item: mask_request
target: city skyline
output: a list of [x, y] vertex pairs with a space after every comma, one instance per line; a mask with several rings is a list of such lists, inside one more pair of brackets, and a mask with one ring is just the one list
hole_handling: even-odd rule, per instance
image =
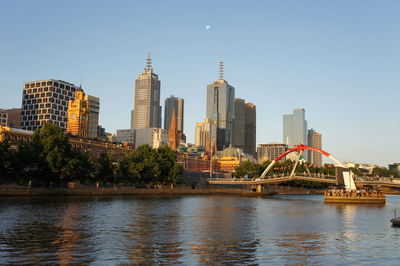
[[[205, 102], [204, 87], [217, 76], [216, 62], [223, 58], [225, 62], [227, 80], [236, 87], [237, 96], [257, 105], [257, 144], [281, 140], [281, 115], [295, 108], [304, 108], [307, 112], [307, 120], [312, 122], [309, 127], [317, 128], [324, 136], [324, 149], [347, 161], [368, 162], [384, 165], [395, 162], [400, 156], [398, 149], [400, 144], [396, 134], [400, 129], [396, 116], [399, 78], [395, 70], [399, 68], [399, 38], [397, 31], [400, 21], [395, 11], [400, 4], [390, 1], [380, 4], [364, 1], [325, 3], [307, 1], [303, 3], [262, 3], [257, 7], [247, 7], [240, 10], [238, 3], [229, 3], [228, 10], [237, 20], [229, 23], [215, 16], [225, 8], [224, 3], [214, 3], [211, 12], [205, 3], [183, 5], [184, 12], [174, 11], [177, 2], [171, 4], [161, 3], [154, 7], [154, 12], [161, 17], [156, 23], [151, 21], [142, 27], [143, 15], [129, 16], [134, 4], [123, 2], [118, 5], [105, 4], [93, 6], [90, 1], [76, 5], [63, 3], [47, 5], [27, 2], [23, 4], [8, 2], [2, 5], [4, 13], [0, 20], [4, 26], [0, 29], [5, 41], [0, 44], [4, 57], [0, 65], [0, 93], [7, 96], [0, 99], [0, 109], [20, 108], [23, 83], [30, 80], [59, 79], [76, 84], [81, 83], [87, 93], [103, 99], [99, 123], [114, 134], [117, 128], [129, 128], [130, 114], [133, 98], [132, 85], [136, 74], [142, 71], [146, 51], [150, 48], [156, 61], [157, 74], [162, 78], [161, 103], [172, 93], [186, 100], [185, 125], [189, 141], [194, 142], [193, 129], [197, 121], [203, 121], [205, 114]], [[58, 20], [55, 10], [73, 11], [73, 20]], [[52, 34], [56, 37], [43, 43], [41, 32], [58, 32], [62, 34]], [[233, 39], [229, 46], [214, 41], [217, 37]], [[58, 42], [60, 36], [78, 41]], [[145, 10], [144, 4], [140, 3], [134, 7], [138, 10]], [[156, 39], [149, 37], [158, 35], [163, 41], [158, 44]], [[48, 20], [55, 21], [49, 26]]]

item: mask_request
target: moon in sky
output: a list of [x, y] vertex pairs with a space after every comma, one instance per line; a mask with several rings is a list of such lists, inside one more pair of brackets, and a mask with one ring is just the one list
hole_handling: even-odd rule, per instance
[[206, 25], [205, 28], [207, 30], [208, 30], [212, 27], [210, 25]]

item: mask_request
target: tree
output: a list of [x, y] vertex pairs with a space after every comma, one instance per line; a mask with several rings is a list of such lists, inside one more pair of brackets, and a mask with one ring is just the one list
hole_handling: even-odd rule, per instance
[[71, 151], [70, 155], [67, 159], [67, 163], [61, 170], [62, 175], [60, 178], [66, 182], [77, 180], [79, 180], [83, 183], [92, 183], [94, 180], [95, 166], [89, 153], [88, 152], [84, 152], [77, 150], [73, 150], [75, 151]]
[[167, 184], [174, 185], [182, 174], [182, 168], [176, 161], [176, 156], [173, 150], [165, 145], [157, 149], [153, 149], [148, 145], [141, 145], [132, 153], [126, 156], [119, 164], [119, 171], [121, 175], [120, 180], [126, 183], [133, 184], [141, 184], [149, 186], [152, 185], [156, 185]]
[[177, 180], [178, 181], [182, 174], [182, 166], [177, 163], [177, 158], [175, 152], [167, 145], [163, 145], [157, 149], [158, 157], [158, 163], [160, 171], [160, 178], [158, 179], [158, 183], [166, 184], [171, 185], [171, 187], [176, 184]]
[[0, 184], [4, 182], [8, 179], [10, 170], [11, 169], [12, 153], [10, 149], [10, 146], [8, 142], [3, 142], [1, 143], [0, 144]]
[[114, 181], [115, 173], [115, 169], [114, 162], [110, 153], [106, 151], [100, 153], [96, 163], [96, 172], [95, 176], [96, 180], [104, 184], [110, 183]]
[[260, 168], [262, 168], [261, 165], [254, 163], [253, 163], [249, 161], [244, 161], [246, 162], [242, 162], [239, 166], [235, 168], [235, 171], [233, 175], [238, 178], [241, 177], [246, 177], [250, 178], [258, 177], [262, 174], [260, 174], [261, 170]]
[[40, 158], [48, 169], [49, 170], [47, 175], [45, 175], [49, 181], [54, 181], [65, 178], [67, 176], [62, 172], [66, 171], [63, 168], [69, 164], [69, 160], [71, 157], [71, 146], [68, 141], [68, 137], [63, 133], [62, 129], [50, 123], [46, 123], [41, 129], [35, 131], [33, 137], [33, 144], [38, 143], [38, 147], [41, 151]]

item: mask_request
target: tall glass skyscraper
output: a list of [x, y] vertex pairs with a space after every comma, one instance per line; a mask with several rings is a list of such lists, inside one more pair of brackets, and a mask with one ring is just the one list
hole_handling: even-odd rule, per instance
[[293, 109], [293, 114], [283, 114], [283, 143], [287, 144], [289, 148], [293, 148], [294, 146], [302, 144], [307, 145], [307, 122], [305, 119], [305, 111], [303, 108]]
[[144, 73], [140, 73], [137, 78], [135, 82], [135, 96], [133, 116], [133, 129], [150, 128], [161, 128], [161, 117], [160, 94], [160, 82], [157, 76], [153, 71], [152, 63], [149, 52], [147, 59], [146, 68], [144, 69]]
[[164, 128], [165, 130], [169, 130], [172, 120], [173, 112], [175, 109], [175, 114], [176, 120], [177, 130], [183, 133], [184, 125], [184, 99], [176, 97], [172, 96], [168, 98], [165, 100], [164, 111]]
[[213, 143], [216, 139], [217, 142], [216, 145], [218, 150], [222, 150], [232, 145], [234, 116], [235, 112], [234, 108], [235, 92], [235, 88], [226, 81], [223, 76], [223, 62], [220, 62], [220, 75], [219, 79], [208, 85], [207, 88], [206, 116], [209, 119], [216, 121], [217, 128], [216, 132], [216, 136], [211, 136], [213, 139]]

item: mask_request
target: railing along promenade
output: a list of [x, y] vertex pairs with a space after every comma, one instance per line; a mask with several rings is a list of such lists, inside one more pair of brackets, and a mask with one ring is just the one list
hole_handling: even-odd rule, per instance
[[[296, 175], [291, 177], [289, 176], [278, 176], [269, 176], [265, 179], [255, 178], [252, 179], [248, 178], [208, 178], [207, 180], [209, 184], [232, 185], [255, 185], [274, 184], [296, 180], [312, 181], [317, 182], [325, 183], [336, 184], [336, 180], [335, 176], [327, 176], [321, 177]], [[355, 181], [356, 187], [369, 186], [367, 185], [374, 186], [395, 187], [400, 188], [400, 182], [391, 181], [375, 180], [364, 180], [358, 177]]]
[[334, 176], [315, 177], [311, 176], [306, 176], [297, 175], [293, 176], [268, 176], [268, 178], [263, 179], [257, 178], [253, 179], [247, 178], [211, 178], [207, 179], [209, 184], [240, 185], [256, 185], [273, 184], [291, 181], [296, 180], [301, 180], [308, 181], [321, 182], [335, 184], [336, 180]]

